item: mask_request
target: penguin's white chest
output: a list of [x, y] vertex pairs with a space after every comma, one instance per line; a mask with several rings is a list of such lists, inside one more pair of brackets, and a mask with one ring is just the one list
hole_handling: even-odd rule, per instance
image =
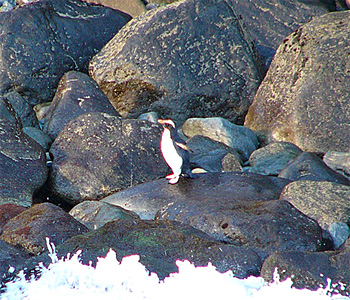
[[161, 139], [161, 148], [162, 154], [165, 160], [169, 166], [172, 170], [174, 174], [180, 175], [181, 173], [181, 168], [183, 163], [183, 159], [182, 158], [177, 152], [171, 138], [170, 132], [168, 129], [164, 129]]

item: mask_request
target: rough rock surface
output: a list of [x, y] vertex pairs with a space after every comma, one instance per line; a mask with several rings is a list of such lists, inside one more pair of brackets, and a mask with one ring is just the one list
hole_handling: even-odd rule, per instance
[[0, 235], [2, 232], [2, 227], [11, 219], [17, 215], [25, 210], [26, 210], [26, 208], [22, 206], [10, 203], [6, 204], [4, 204], [0, 205]]
[[46, 250], [46, 237], [48, 237], [53, 244], [57, 245], [61, 244], [66, 240], [71, 237], [88, 231], [88, 229], [82, 224], [77, 221], [71, 216], [55, 205], [50, 203], [43, 203], [41, 204], [37, 204], [26, 210], [10, 220], [4, 227], [0, 239], [9, 243], [14, 246], [20, 246], [25, 249], [30, 253], [37, 255]]
[[283, 190], [280, 196], [280, 199], [288, 201], [299, 210], [319, 223], [322, 228], [328, 230], [332, 223], [338, 222], [342, 222], [350, 224], [350, 187], [332, 182], [302, 180], [289, 183]]
[[11, 90], [15, 90], [27, 99], [32, 105], [51, 100], [60, 79], [66, 71], [72, 70], [87, 71], [87, 65], [92, 56], [98, 52], [114, 35], [120, 28], [130, 20], [130, 16], [118, 11], [100, 6], [92, 5], [76, 0], [42, 0], [20, 7], [7, 13], [0, 13], [1, 32], [0, 37], [0, 94]]
[[83, 73], [74, 71], [69, 71], [60, 80], [56, 93], [45, 118], [44, 130], [50, 137], [53, 141], [55, 139], [66, 123], [78, 116], [90, 112], [103, 112], [115, 116], [120, 116], [117, 112], [95, 82], [87, 75]]
[[104, 6], [119, 10], [128, 14], [132, 16], [133, 17], [135, 17], [145, 12], [146, 8], [142, 0], [84, 0], [85, 2], [100, 4]]
[[242, 171], [241, 165], [243, 162], [238, 152], [224, 144], [213, 140], [207, 137], [199, 135], [196, 135], [186, 141], [189, 148], [193, 151], [190, 155], [191, 166], [194, 168], [201, 168], [208, 172], [238, 172]]
[[272, 200], [261, 200], [257, 197], [253, 200], [247, 200], [244, 198], [239, 200], [218, 198], [210, 201], [203, 199], [180, 200], [169, 204], [162, 209], [157, 213], [156, 218], [178, 221], [192, 226], [207, 233], [212, 237], [225, 242], [239, 246], [245, 246], [255, 250], [263, 260], [276, 251], [282, 252], [291, 250], [310, 251], [319, 251], [331, 249], [333, 245], [329, 236], [327, 237], [317, 223], [303, 214], [286, 201]]
[[200, 135], [208, 137], [214, 140], [222, 143], [230, 147], [238, 152], [241, 156], [244, 161], [248, 160], [249, 157], [252, 152], [257, 149], [258, 145], [258, 140], [254, 132], [248, 128], [242, 126], [236, 125], [227, 120], [220, 117], [213, 118], [190, 118], [183, 124], [182, 129], [183, 133], [188, 137], [192, 137], [196, 135]]
[[87, 113], [76, 118], [67, 124], [60, 133], [50, 148], [50, 152], [53, 158], [52, 171], [50, 175], [50, 185], [54, 193], [65, 201], [74, 205], [86, 200], [97, 200], [125, 188], [144, 182], [149, 181], [165, 176], [168, 168], [162, 157], [160, 150], [161, 125], [143, 121], [123, 119], [102, 113]]
[[236, 173], [225, 172], [227, 173], [216, 173], [198, 174], [196, 179], [181, 178], [179, 183], [175, 185], [169, 185], [165, 179], [156, 180], [152, 182], [146, 183], [121, 191], [103, 199], [101, 201], [122, 207], [135, 212], [143, 219], [153, 219], [158, 211], [163, 207], [178, 201], [189, 202], [197, 201], [205, 203], [211, 203], [215, 206], [216, 200], [220, 199], [228, 204], [233, 201], [242, 199], [251, 200], [258, 200], [278, 199], [279, 195], [282, 190], [289, 182], [288, 180], [255, 174]]
[[300, 252], [296, 251], [291, 251], [289, 252], [273, 254], [265, 260], [261, 272], [261, 276], [267, 281], [272, 282], [275, 269], [278, 268], [278, 272], [280, 276], [281, 281], [291, 278], [294, 288], [316, 290], [321, 287], [326, 288], [328, 283], [327, 279], [331, 279], [331, 293], [346, 295], [350, 295], [350, 251], [340, 251], [317, 253]]
[[256, 132], [267, 141], [287, 141], [295, 144], [304, 151], [324, 153], [328, 151], [349, 151], [350, 137], [349, 133], [350, 115], [350, 104], [349, 97], [350, 83], [348, 79], [350, 68], [348, 61], [348, 55], [350, 44], [350, 11], [331, 13], [315, 18], [287, 37], [278, 49], [267, 73], [256, 94], [245, 120], [245, 125]]
[[109, 222], [121, 219], [139, 219], [138, 215], [132, 211], [128, 211], [120, 207], [113, 205], [100, 201], [85, 201], [75, 206], [70, 210], [69, 214], [81, 223], [83, 224], [91, 230], [97, 229]]
[[299, 1], [279, 0], [272, 0], [268, 1], [262, 0], [245, 0], [247, 1], [234, 0], [235, 6], [237, 11], [242, 17], [257, 46], [258, 51], [264, 58], [267, 65], [271, 62], [276, 50], [286, 37], [302, 25], [310, 21], [313, 17], [327, 13], [335, 10], [335, 6], [334, 1], [330, 0], [324, 1], [315, 1], [303, 0]]
[[265, 73], [265, 67], [260, 58], [241, 19], [235, 11], [232, 1], [212, 0], [187, 0], [173, 3], [150, 11], [130, 21], [91, 61], [89, 67], [90, 75], [99, 85], [123, 117], [134, 118], [147, 110], [155, 110], [163, 117], [169, 117], [176, 120], [180, 124], [189, 116], [198, 117], [222, 116], [234, 122], [242, 123], [248, 108]]
[[7, 118], [0, 116], [0, 177], [0, 204], [13, 203], [27, 207], [31, 206], [34, 192], [40, 188], [45, 183], [47, 176], [46, 156], [43, 148], [21, 130], [19, 124], [11, 122]]
[[350, 179], [350, 152], [329, 151], [327, 152], [326, 152], [323, 158], [323, 160], [327, 166], [328, 166], [334, 170], [345, 176]]
[[[139, 254], [141, 263], [145, 265], [147, 269], [158, 274], [159, 278], [163, 278], [174, 272], [179, 271], [174, 262], [178, 259], [183, 260], [187, 259], [193, 262], [197, 266], [205, 266], [211, 261], [221, 273], [230, 269], [238, 278], [243, 278], [250, 275], [258, 275], [261, 267], [261, 261], [254, 251], [243, 247], [236, 247], [232, 245], [226, 245], [213, 240], [204, 233], [189, 226], [175, 222], [142, 220], [137, 221], [133, 220], [119, 220], [107, 224], [97, 230], [92, 231], [87, 234], [74, 237], [63, 244], [57, 247], [59, 257], [64, 256], [69, 252], [74, 254], [79, 248], [83, 250], [81, 257], [83, 262], [87, 264], [92, 261], [94, 265], [98, 257], [104, 257], [111, 248], [115, 250], [119, 260], [126, 255]], [[47, 261], [47, 254], [42, 254], [39, 261]]]
[[285, 178], [293, 181], [300, 180], [328, 181], [346, 185], [350, 186], [350, 180], [328, 167], [315, 153], [304, 152], [300, 154], [291, 162], [279, 173], [278, 177]]
[[281, 171], [285, 167], [300, 154], [303, 153], [301, 149], [293, 144], [286, 142], [273, 142], [264, 147], [260, 148], [256, 150], [250, 155], [249, 160], [249, 166], [244, 168], [244, 172], [251, 172], [260, 174], [265, 175], [272, 175], [277, 176]]

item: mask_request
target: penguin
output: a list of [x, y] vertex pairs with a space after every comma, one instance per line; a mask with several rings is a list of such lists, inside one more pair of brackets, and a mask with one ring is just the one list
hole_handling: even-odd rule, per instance
[[163, 157], [166, 162], [171, 169], [174, 174], [167, 175], [166, 177], [169, 181], [170, 184], [176, 184], [182, 174], [190, 178], [194, 178], [190, 168], [189, 152], [193, 152], [186, 144], [184, 140], [179, 137], [175, 123], [170, 119], [158, 119], [158, 122], [163, 125], [163, 129], [160, 146]]

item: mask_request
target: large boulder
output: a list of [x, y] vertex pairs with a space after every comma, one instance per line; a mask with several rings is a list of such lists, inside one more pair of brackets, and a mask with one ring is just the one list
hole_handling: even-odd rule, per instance
[[122, 207], [135, 212], [143, 219], [153, 219], [159, 210], [178, 201], [186, 203], [193, 203], [197, 200], [199, 205], [203, 200], [203, 203], [212, 203], [214, 206], [217, 201], [225, 202], [229, 207], [234, 201], [238, 201], [243, 199], [252, 201], [257, 199], [262, 200], [277, 199], [285, 185], [289, 184], [289, 180], [255, 174], [236, 173], [227, 172], [225, 173], [216, 173], [198, 174], [196, 179], [191, 179], [181, 178], [178, 184], [174, 185], [169, 185], [165, 179], [156, 180], [152, 182], [141, 184], [119, 192], [102, 199], [101, 201]]
[[[140, 260], [150, 272], [156, 272], [161, 279], [178, 270], [175, 261], [187, 259], [192, 262], [197, 266], [206, 266], [210, 261], [221, 272], [225, 272], [231, 270], [236, 277], [243, 278], [253, 275], [258, 276], [261, 266], [261, 260], [254, 251], [246, 248], [221, 243], [214, 240], [204, 233], [190, 226], [176, 222], [143, 220], [121, 220], [108, 223], [99, 229], [95, 230], [84, 235], [76, 236], [72, 238], [56, 248], [59, 257], [65, 256], [69, 253], [74, 253], [79, 250], [83, 250], [80, 257], [84, 264], [91, 264], [95, 265], [98, 257], [104, 257], [111, 248], [116, 252], [119, 261], [125, 256], [137, 254], [140, 255]], [[48, 262], [48, 257], [46, 253], [30, 261], [32, 267], [34, 262]], [[29, 261], [26, 268], [30, 268]]]
[[242, 123], [248, 108], [265, 73], [265, 68], [240, 17], [236, 13], [232, 1], [212, 0], [186, 0], [173, 3], [148, 12], [130, 21], [91, 61], [89, 67], [90, 75], [99, 85], [123, 117], [133, 118], [148, 110], [155, 110], [163, 117], [173, 118], [180, 124], [188, 117], [199, 117], [222, 116], [233, 122]]
[[20, 246], [25, 249], [30, 253], [37, 255], [46, 250], [46, 238], [48, 238], [56, 245], [62, 244], [66, 240], [75, 235], [82, 234], [89, 231], [86, 227], [56, 205], [49, 203], [44, 203], [40, 204], [37, 204], [19, 214], [8, 222], [4, 227], [0, 239], [9, 243], [15, 246]]
[[[318, 290], [320, 288], [325, 288], [329, 287], [329, 295], [333, 294], [350, 295], [350, 251], [332, 251], [320, 253], [315, 253], [295, 251], [289, 251], [291, 252], [279, 253], [275, 253], [273, 254], [265, 260], [261, 272], [261, 276], [267, 281], [271, 282], [274, 280], [276, 269], [281, 281], [288, 279], [292, 281], [292, 287], [300, 289]], [[339, 295], [334, 297], [336, 298], [340, 296]]]
[[97, 200], [125, 188], [144, 182], [149, 181], [165, 176], [168, 168], [162, 157], [160, 150], [161, 125], [139, 120], [123, 119], [103, 113], [87, 113], [78, 117], [67, 123], [51, 146], [50, 151], [53, 161], [49, 181], [50, 186], [56, 196], [73, 205], [77, 204], [85, 200]]
[[296, 1], [282, 0], [272, 0], [268, 1], [262, 0], [247, 0], [243, 1], [237, 0], [233, 0], [237, 11], [242, 17], [253, 38], [259, 52], [264, 58], [267, 65], [270, 63], [278, 47], [287, 36], [304, 24], [310, 21], [313, 17], [325, 14], [331, 11], [335, 10], [335, 5], [334, 0], [317, 1], [303, 0]]
[[1, 32], [0, 39], [0, 94], [10, 90], [14, 90], [25, 96], [32, 105], [51, 100], [60, 79], [66, 71], [72, 70], [87, 71], [87, 65], [92, 56], [98, 52], [131, 17], [122, 12], [96, 5], [86, 3], [76, 0], [44, 0], [37, 1], [0, 15]]
[[2, 115], [0, 115], [0, 175], [0, 204], [12, 203], [26, 207], [31, 206], [33, 195], [46, 181], [48, 172], [46, 164], [46, 157], [44, 149], [35, 141], [23, 133], [19, 124], [11, 121]]
[[350, 46], [350, 11], [331, 13], [315, 18], [287, 37], [278, 49], [269, 69], [258, 91], [245, 119], [245, 125], [255, 131], [268, 142], [273, 141], [287, 141], [293, 143], [305, 151], [324, 153], [331, 150], [340, 151], [348, 151], [350, 142], [349, 128], [350, 118], [350, 82], [348, 78], [350, 70], [348, 66], [348, 50]]
[[53, 100], [45, 117], [44, 131], [49, 135], [52, 140], [54, 140], [65, 125], [67, 123], [71, 120], [80, 115], [89, 112], [103, 112], [115, 116], [120, 116], [113, 107], [106, 96], [99, 88], [97, 84], [87, 75], [83, 73], [74, 71], [69, 71], [61, 79]]

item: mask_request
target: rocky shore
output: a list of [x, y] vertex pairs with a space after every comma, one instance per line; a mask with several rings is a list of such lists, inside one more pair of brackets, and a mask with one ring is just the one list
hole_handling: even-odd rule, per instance
[[[50, 263], [46, 248], [46, 238], [56, 245], [59, 257], [82, 249], [82, 262], [95, 264], [98, 256], [105, 256], [110, 248], [116, 251], [118, 259], [131, 254], [139, 254], [144, 265], [162, 278], [177, 270], [175, 260], [187, 259], [199, 266], [211, 262], [222, 272], [232, 270], [236, 277], [261, 276], [270, 282], [277, 267], [281, 280], [291, 278], [295, 287], [315, 290], [331, 279], [334, 294], [350, 295], [350, 64], [350, 13], [343, 1], [274, 1], [275, 5], [262, 1], [187, 0], [168, 3], [124, 1], [124, 7], [102, 1], [97, 4], [71, 0], [43, 0], [32, 3], [14, 3], [1, 0], [0, 29], [0, 271], [3, 286], [24, 268], [29, 276], [39, 262]], [[165, 178], [169, 171], [159, 147], [162, 128], [157, 118], [171, 118], [178, 124], [180, 133], [191, 149], [191, 167], [197, 178], [181, 178], [178, 184], [170, 185]]]

